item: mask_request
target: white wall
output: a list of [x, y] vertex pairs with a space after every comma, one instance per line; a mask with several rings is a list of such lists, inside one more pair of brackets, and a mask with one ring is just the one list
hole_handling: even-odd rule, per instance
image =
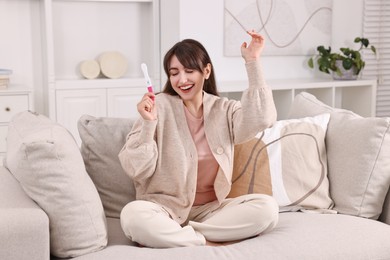
[[[162, 56], [168, 48], [168, 43], [187, 38], [193, 38], [198, 40], [204, 44], [210, 55], [214, 64], [217, 78], [220, 81], [245, 80], [246, 76], [242, 58], [238, 57], [225, 57], [223, 54], [223, 44], [224, 0], [199, 0], [195, 1], [191, 0], [161, 0], [162, 11], [167, 10], [169, 14], [170, 23], [179, 24], [179, 28], [173, 27], [176, 34], [172, 39], [172, 30], [170, 30], [171, 36], [165, 38], [162, 34]], [[333, 9], [332, 48], [337, 48], [350, 44], [356, 36], [360, 36], [362, 32], [363, 0], [333, 0]], [[315, 73], [307, 67], [307, 56], [265, 56], [263, 60], [264, 73], [267, 79], [303, 78], [314, 77]], [[248, 41], [249, 37], [243, 40]]]
[[[246, 80], [246, 75], [241, 57], [224, 57], [223, 52], [223, 30], [224, 0], [161, 0], [160, 6], [161, 10], [161, 40], [162, 58], [166, 51], [176, 42], [185, 38], [195, 38], [204, 44], [213, 60], [218, 81], [225, 81]], [[44, 112], [45, 103], [43, 73], [43, 52], [41, 48], [41, 36], [40, 15], [43, 15], [40, 10], [41, 1], [21, 0], [16, 1], [0, 0], [0, 19], [3, 23], [0, 26], [5, 35], [5, 40], [0, 41], [0, 68], [14, 68], [12, 79], [13, 84], [20, 84], [34, 89], [36, 111]], [[333, 28], [332, 39], [334, 48], [350, 44], [354, 37], [360, 35], [362, 31], [363, 0], [333, 0]], [[266, 79], [302, 78], [313, 77], [315, 73], [306, 66], [308, 56], [287, 56], [271, 57], [263, 57], [263, 65]], [[162, 70], [162, 83], [165, 77]], [[26, 53], [17, 52], [21, 50]]]
[[[43, 82], [42, 73], [42, 50], [40, 41], [41, 37], [40, 27], [39, 2], [27, 0], [19, 0], [17, 1], [0, 1], [0, 30], [2, 34], [0, 40], [0, 68], [10, 69], [14, 72], [10, 76], [10, 80], [11, 84], [17, 86], [25, 88], [29, 88], [34, 90], [34, 96], [39, 97], [42, 95], [42, 86]], [[35, 106], [40, 112], [42, 109], [42, 99], [35, 98]], [[39, 86], [35, 90], [34, 86]]]

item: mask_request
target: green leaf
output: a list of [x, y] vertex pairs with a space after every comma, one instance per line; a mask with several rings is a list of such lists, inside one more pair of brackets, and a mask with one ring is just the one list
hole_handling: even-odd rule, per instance
[[361, 41], [363, 45], [367, 48], [369, 44], [369, 40], [365, 38], [362, 38]]
[[357, 60], [360, 60], [361, 59], [361, 55], [360, 52], [356, 51], [355, 50], [352, 54], [351, 52], [352, 56], [351, 54], [352, 58], [353, 58]]
[[351, 51], [352, 53], [351, 49], [347, 48], [340, 48], [341, 52], [346, 56], [347, 56], [351, 55]]
[[323, 47], [322, 45], [317, 47], [317, 51], [321, 53], [325, 51], [324, 45]]
[[372, 46], [371, 44], [371, 49], [374, 54], [376, 54], [376, 50], [375, 46]]
[[323, 57], [322, 57], [318, 59], [317, 62], [319, 66], [319, 70], [326, 73], [329, 73], [330, 61], [327, 59]]
[[314, 68], [314, 63], [313, 58], [310, 58], [308, 62], [308, 66], [311, 68]]
[[324, 67], [328, 67], [330, 66], [330, 62], [329, 59], [328, 59], [324, 57], [320, 57], [317, 62], [318, 62], [318, 65]]
[[342, 59], [340, 54], [334, 53], [332, 54], [330, 54], [329, 59], [332, 60], [341, 60]]
[[342, 75], [341, 70], [338, 68], [336, 69], [336, 73], [340, 78]]
[[359, 60], [356, 64], [357, 70], [359, 71], [364, 68], [365, 64], [365, 63], [363, 60]]
[[345, 59], [342, 64], [344, 68], [344, 69], [348, 70], [352, 68], [353, 64], [353, 63], [352, 59]]
[[318, 53], [319, 51], [320, 56], [328, 56], [330, 53], [331, 52], [331, 48], [330, 47], [327, 49], [323, 46], [318, 46], [317, 49]]

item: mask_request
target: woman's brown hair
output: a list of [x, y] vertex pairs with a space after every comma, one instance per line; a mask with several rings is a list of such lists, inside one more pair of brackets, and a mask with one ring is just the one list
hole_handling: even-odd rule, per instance
[[165, 55], [163, 62], [164, 70], [168, 78], [165, 84], [164, 88], [162, 92], [172, 95], [178, 95], [172, 86], [169, 77], [169, 67], [172, 56], [176, 56], [179, 61], [185, 68], [189, 69], [193, 69], [203, 73], [203, 69], [209, 64], [211, 65], [211, 72], [209, 77], [204, 83], [203, 90], [208, 93], [219, 96], [217, 89], [215, 76], [214, 72], [214, 68], [212, 64], [211, 60], [206, 50], [203, 45], [199, 42], [195, 40], [191, 39], [186, 39], [175, 44]]

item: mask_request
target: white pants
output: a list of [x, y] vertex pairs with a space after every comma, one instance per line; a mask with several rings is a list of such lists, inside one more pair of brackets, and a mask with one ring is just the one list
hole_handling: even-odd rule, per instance
[[194, 206], [191, 211], [187, 220], [182, 226], [172, 219], [168, 213], [162, 206], [152, 202], [139, 200], [128, 203], [122, 210], [120, 218], [122, 228], [126, 236], [133, 241], [148, 247], [161, 248], [185, 246], [194, 246], [205, 245], [207, 240], [217, 242], [222, 242], [239, 240], [255, 236], [269, 231], [276, 226], [278, 219], [278, 206], [275, 200], [271, 196], [260, 194], [250, 194], [234, 198], [225, 200], [221, 205], [216, 201], [200, 206]]

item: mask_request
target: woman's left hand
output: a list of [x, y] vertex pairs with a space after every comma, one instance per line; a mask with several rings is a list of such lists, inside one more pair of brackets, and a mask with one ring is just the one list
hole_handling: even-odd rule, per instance
[[264, 48], [264, 38], [253, 30], [247, 32], [252, 38], [250, 44], [248, 45], [245, 41], [241, 46], [241, 52], [242, 56], [246, 62], [254, 61], [258, 59]]

